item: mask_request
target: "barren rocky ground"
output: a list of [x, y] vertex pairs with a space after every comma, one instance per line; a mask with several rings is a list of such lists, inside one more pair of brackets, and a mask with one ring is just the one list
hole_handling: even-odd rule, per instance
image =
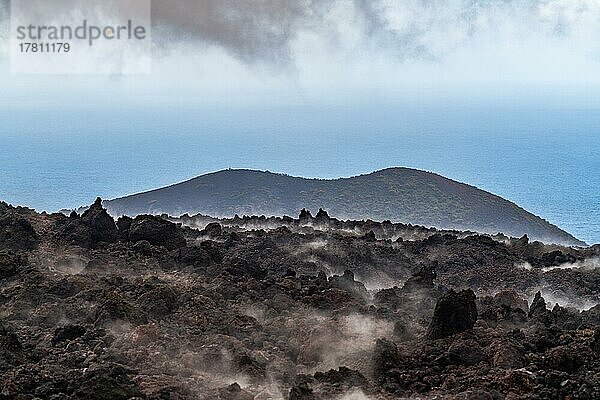
[[334, 220], [321, 210], [314, 217], [304, 209], [298, 218], [239, 217], [220, 220], [203, 216], [172, 218], [145, 215], [113, 221], [98, 201], [81, 215], [44, 214], [0, 203], [0, 399], [294, 399], [600, 399], [600, 247], [569, 248], [532, 242], [526, 237], [483, 236], [468, 232], [442, 231], [386, 222]]

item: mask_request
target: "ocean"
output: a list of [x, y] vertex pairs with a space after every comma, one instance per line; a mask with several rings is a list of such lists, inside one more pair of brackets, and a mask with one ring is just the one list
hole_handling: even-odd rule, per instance
[[0, 110], [0, 200], [50, 211], [90, 204], [97, 195], [108, 199], [179, 182], [201, 174], [226, 168], [251, 168], [307, 177], [333, 178], [351, 176], [393, 166], [411, 167], [434, 172], [497, 194], [550, 221], [590, 244], [600, 242], [600, 114], [597, 109], [500, 105], [468, 105], [439, 104], [426, 106], [372, 104], [367, 106], [289, 105], [222, 107], [194, 107], [176, 103], [167, 107], [149, 106], [133, 108], [101, 107], [92, 111], [72, 107], [31, 110]]

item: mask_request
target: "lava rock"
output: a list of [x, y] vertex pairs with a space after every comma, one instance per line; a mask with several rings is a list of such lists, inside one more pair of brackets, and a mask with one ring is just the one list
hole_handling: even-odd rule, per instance
[[13, 253], [9, 251], [0, 251], [0, 279], [9, 278], [16, 275], [18, 271], [18, 267], [22, 266], [27, 264], [27, 257], [23, 255]]
[[32, 250], [37, 246], [38, 240], [38, 236], [30, 222], [25, 218], [14, 212], [9, 212], [0, 216], [0, 250]]
[[14, 352], [22, 350], [23, 348], [16, 334], [10, 329], [0, 321], [0, 351], [5, 352]]
[[214, 222], [213, 223], [209, 223], [201, 232], [201, 234], [207, 235], [213, 237], [217, 237], [222, 235], [222, 228], [221, 224]]
[[342, 276], [334, 275], [329, 278], [329, 283], [332, 287], [340, 289], [350, 293], [356, 297], [360, 299], [366, 299], [368, 296], [368, 292], [364, 284], [360, 282], [355, 280], [354, 274], [351, 270], [346, 270]]
[[186, 242], [185, 238], [177, 225], [160, 217], [149, 215], [142, 215], [136, 217], [131, 224], [128, 237], [130, 241], [136, 242], [141, 240], [145, 240], [154, 245], [166, 247], [169, 251], [185, 246]]
[[535, 295], [530, 308], [528, 315], [531, 317], [542, 314], [546, 313], [548, 311], [546, 305], [545, 299], [541, 296], [541, 292], [539, 290]]
[[389, 391], [391, 382], [388, 375], [389, 371], [398, 368], [402, 363], [398, 348], [395, 343], [387, 339], [383, 338], [384, 339], [377, 339], [374, 352], [373, 361], [373, 374], [378, 384], [385, 388]]
[[396, 309], [400, 304], [402, 300], [399, 294], [400, 289], [397, 287], [391, 287], [393, 288], [383, 289], [379, 290], [373, 297], [374, 304], [380, 307], [386, 307], [392, 309]]
[[253, 400], [255, 396], [243, 390], [237, 382], [234, 383], [224, 388], [219, 389], [219, 393], [218, 396], [219, 400]]
[[502, 338], [494, 343], [491, 347], [493, 352], [492, 359], [492, 366], [508, 369], [514, 369], [523, 367], [525, 363], [525, 350], [523, 345], [516, 341], [504, 338]]
[[316, 219], [316, 220], [325, 222], [330, 220], [330, 218], [327, 212], [321, 208], [320, 208], [318, 212], [315, 217]]
[[176, 310], [179, 306], [178, 297], [174, 290], [165, 286], [160, 286], [147, 292], [140, 296], [137, 301], [141, 309], [145, 310], [148, 315], [156, 319], [161, 319], [167, 316]]
[[525, 312], [529, 311], [527, 300], [522, 297], [518, 294], [516, 290], [512, 289], [509, 289], [498, 292], [494, 297], [494, 301], [498, 306], [505, 307], [512, 309], [519, 309]]
[[101, 198], [97, 198], [94, 204], [89, 207], [79, 218], [69, 218], [67, 223], [59, 233], [61, 238], [79, 246], [89, 248], [93, 248], [98, 246], [103, 243], [113, 243], [117, 241], [118, 237], [118, 230], [114, 220], [103, 207]]
[[368, 242], [375, 242], [377, 241], [376, 236], [373, 230], [371, 230], [364, 235], [363, 235], [362, 239]]
[[307, 383], [301, 383], [291, 388], [289, 393], [288, 400], [319, 400], [319, 397], [316, 396], [313, 391], [308, 385]]
[[500, 323], [504, 326], [511, 326], [515, 327], [523, 325], [527, 322], [527, 317], [528, 305], [527, 300], [522, 297], [514, 290], [504, 290], [491, 297], [485, 297], [479, 300], [479, 318], [495, 325]]
[[76, 398], [95, 400], [127, 400], [133, 398], [142, 398], [143, 394], [140, 390], [137, 385], [129, 376], [129, 371], [121, 365], [115, 364], [96, 366], [87, 370], [82, 378], [72, 382], [74, 390], [73, 396]]
[[542, 254], [541, 259], [543, 265], [547, 267], [558, 266], [562, 264], [569, 263], [573, 263], [577, 260], [573, 255], [566, 254], [559, 250], [556, 250], [551, 252]]
[[529, 310], [528, 317], [531, 319], [541, 322], [546, 325], [550, 325], [553, 321], [553, 317], [551, 312], [547, 309], [545, 300], [542, 296], [539, 290], [535, 295]]
[[51, 342], [55, 345], [66, 341], [70, 341], [78, 338], [82, 336], [86, 333], [86, 328], [80, 325], [65, 325], [67, 326], [60, 327], [56, 329], [54, 335]]
[[115, 321], [121, 321], [128, 322], [135, 325], [147, 323], [147, 317], [140, 308], [124, 299], [123, 297], [112, 293], [105, 295], [105, 299], [95, 311], [95, 323], [97, 326], [101, 326], [105, 324], [109, 324]]
[[305, 221], [310, 220], [313, 218], [311, 213], [310, 211], [303, 208], [300, 213], [299, 216], [299, 220], [301, 221]]
[[452, 363], [456, 365], [464, 365], [468, 366], [472, 365], [476, 365], [483, 361], [489, 360], [488, 359], [487, 355], [481, 345], [475, 341], [470, 339], [466, 340], [460, 340], [452, 343], [448, 350], [448, 356]]
[[347, 388], [357, 387], [364, 388], [369, 386], [368, 380], [358, 371], [350, 369], [346, 367], [339, 367], [337, 371], [332, 369], [326, 372], [318, 372], [314, 374], [314, 379], [322, 383], [326, 383], [337, 386], [344, 386]]
[[[584, 262], [600, 256], [600, 246], [582, 249], [536, 243], [517, 249], [513, 239], [496, 235], [491, 239], [471, 236], [472, 232], [447, 231], [386, 222], [358, 221], [301, 222], [277, 217], [214, 218], [205, 216], [179, 218], [186, 227], [170, 224], [172, 217], [119, 218], [117, 242], [85, 248], [69, 245], [61, 234], [68, 223], [81, 227], [82, 242], [90, 241], [89, 233], [100, 230], [87, 220], [90, 214], [104, 214], [97, 203], [86, 216], [40, 213], [3, 206], [0, 201], [0, 214], [27, 219], [38, 232], [38, 247], [25, 251], [0, 251], [0, 312], [4, 325], [0, 326], [0, 399], [199, 399], [267, 399], [287, 397], [298, 399], [410, 398], [501, 399], [600, 399], [600, 305], [581, 312], [556, 305], [550, 313], [540, 295], [536, 296], [529, 319], [525, 297], [542, 286], [585, 302], [598, 300], [598, 271], [591, 268], [542, 270], [542, 255], [558, 249]], [[216, 240], [205, 240], [195, 227], [216, 221], [227, 230]], [[446, 291], [475, 286], [484, 294], [473, 303], [474, 293]], [[168, 251], [164, 243], [181, 234], [190, 245], [176, 239], [178, 247]], [[374, 300], [356, 276], [374, 285]], [[377, 243], [360, 239], [360, 233], [375, 232]], [[440, 340], [427, 340], [427, 330], [433, 339], [466, 331]], [[538, 316], [548, 317], [548, 325], [539, 323]], [[244, 385], [230, 385], [234, 379], [243, 379]], [[137, 230], [143, 240], [131, 241]], [[408, 279], [404, 289], [393, 286]], [[392, 242], [398, 236], [405, 237], [402, 243]]]
[[475, 302], [476, 297], [473, 291], [469, 289], [458, 292], [451, 290], [439, 299], [435, 307], [434, 314], [430, 325], [426, 336], [430, 339], [439, 339], [472, 329], [477, 319], [477, 310]]
[[548, 368], [569, 373], [573, 373], [584, 366], [585, 362], [589, 355], [589, 350], [581, 348], [577, 348], [572, 345], [566, 345], [564, 346], [560, 346], [550, 349], [547, 353], [545, 360]]
[[434, 281], [436, 278], [436, 269], [438, 265], [437, 260], [431, 264], [423, 266], [419, 271], [408, 279], [401, 290], [409, 292], [416, 290], [423, 289], [429, 289], [434, 288]]
[[600, 353], [600, 328], [596, 328], [594, 332], [594, 334], [593, 339], [591, 343], [591, 347], [596, 353]]
[[133, 221], [132, 217], [126, 216], [123, 216], [119, 217], [116, 224], [119, 231], [120, 236], [125, 239], [127, 239], [129, 234], [129, 230]]

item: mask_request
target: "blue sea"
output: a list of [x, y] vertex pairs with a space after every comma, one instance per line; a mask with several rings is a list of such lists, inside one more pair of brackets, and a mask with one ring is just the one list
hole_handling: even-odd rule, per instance
[[289, 105], [222, 107], [193, 107], [175, 103], [171, 106], [117, 107], [99, 107], [93, 110], [74, 107], [50, 107], [36, 110], [0, 109], [0, 200], [50, 211], [90, 204], [96, 196], [111, 198], [172, 184], [205, 173], [225, 168], [251, 168], [308, 177], [334, 178], [351, 176], [393, 166], [405, 166], [431, 171], [481, 188], [511, 200], [591, 244], [600, 242], [600, 112], [596, 108], [515, 106], [507, 103], [458, 105], [441, 103], [416, 107], [408, 103], [389, 105]]

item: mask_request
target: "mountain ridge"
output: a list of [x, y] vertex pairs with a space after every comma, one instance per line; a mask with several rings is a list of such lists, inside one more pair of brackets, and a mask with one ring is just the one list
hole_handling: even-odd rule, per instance
[[207, 173], [182, 182], [104, 202], [105, 206], [113, 216], [166, 213], [175, 216], [185, 214], [204, 214], [219, 217], [230, 217], [236, 215], [293, 215], [303, 208], [314, 210], [324, 207], [332, 216], [342, 219], [362, 219], [383, 220], [448, 229], [470, 230], [483, 233], [495, 234], [499, 232], [516, 237], [526, 234], [532, 239], [552, 243], [580, 246], [587, 245], [565, 231], [508, 200], [468, 184], [456, 181], [435, 173], [403, 167], [392, 167], [365, 174], [334, 179], [304, 178], [278, 173], [248, 169], [228, 169]]

